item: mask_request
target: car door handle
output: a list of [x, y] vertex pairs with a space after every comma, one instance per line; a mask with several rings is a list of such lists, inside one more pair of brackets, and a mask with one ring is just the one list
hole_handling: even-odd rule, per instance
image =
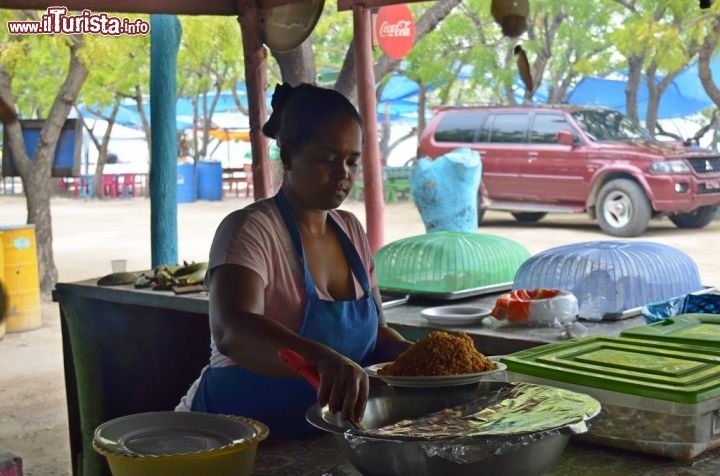
[[528, 163], [531, 163], [538, 159], [538, 153], [534, 152], [529, 152], [528, 155]]

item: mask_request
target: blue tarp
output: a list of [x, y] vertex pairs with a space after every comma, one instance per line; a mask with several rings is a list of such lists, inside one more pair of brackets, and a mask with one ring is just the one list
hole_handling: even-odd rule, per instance
[[[658, 115], [658, 119], [668, 119], [689, 116], [715, 105], [706, 93], [699, 78], [698, 63], [694, 62], [683, 70], [663, 93], [660, 100]], [[609, 79], [594, 77], [585, 77], [577, 85], [568, 96], [567, 102], [572, 104], [595, 105], [609, 107], [627, 113], [625, 92], [626, 84], [626, 79]], [[645, 119], [648, 102], [648, 91], [646, 81], [643, 76], [638, 92], [638, 114], [641, 120]], [[720, 78], [720, 56], [716, 56], [710, 63], [710, 67], [714, 81]]]

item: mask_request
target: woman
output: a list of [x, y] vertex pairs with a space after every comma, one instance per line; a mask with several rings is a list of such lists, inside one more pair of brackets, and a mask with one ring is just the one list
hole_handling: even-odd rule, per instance
[[[294, 88], [286, 84], [277, 86], [272, 99], [273, 112], [262, 131], [278, 143], [284, 171], [283, 183], [276, 197], [260, 200], [227, 216], [219, 226], [212, 244], [206, 281], [210, 293], [211, 361], [177, 409], [241, 415], [267, 423], [273, 436], [297, 436], [312, 430], [303, 415], [313, 403], [326, 404], [345, 419], [360, 420], [367, 400], [368, 378], [361, 366], [392, 359], [412, 344], [386, 326], [381, 309], [371, 252], [361, 224], [350, 212], [335, 210], [351, 192], [362, 149], [361, 119], [355, 107], [338, 92], [305, 84]], [[320, 386], [317, 392], [286, 368], [277, 357], [278, 349], [288, 348], [302, 355], [320, 374]]]

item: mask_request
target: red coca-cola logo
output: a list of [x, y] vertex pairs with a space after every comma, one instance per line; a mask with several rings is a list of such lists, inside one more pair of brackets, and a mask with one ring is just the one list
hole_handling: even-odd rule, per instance
[[398, 60], [402, 59], [412, 48], [415, 38], [415, 26], [413, 17], [407, 5], [403, 4], [397, 4], [379, 8], [375, 23], [375, 33], [378, 44], [382, 50], [388, 57]]

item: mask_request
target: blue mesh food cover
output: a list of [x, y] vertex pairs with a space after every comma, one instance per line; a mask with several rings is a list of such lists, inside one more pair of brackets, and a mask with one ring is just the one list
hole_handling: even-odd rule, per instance
[[652, 242], [624, 240], [601, 241], [577, 243], [548, 249], [531, 257], [519, 268], [515, 276], [513, 289], [555, 288], [571, 292], [577, 297], [579, 306], [579, 317], [597, 320], [651, 303], [685, 295], [702, 289], [698, 268], [692, 258], [682, 251], [667, 245]]
[[677, 315], [693, 313], [708, 314], [720, 314], [720, 294], [701, 294], [697, 295], [689, 294], [687, 295], [673, 298], [665, 301], [649, 304], [641, 308], [641, 312], [648, 324], [660, 321]]

